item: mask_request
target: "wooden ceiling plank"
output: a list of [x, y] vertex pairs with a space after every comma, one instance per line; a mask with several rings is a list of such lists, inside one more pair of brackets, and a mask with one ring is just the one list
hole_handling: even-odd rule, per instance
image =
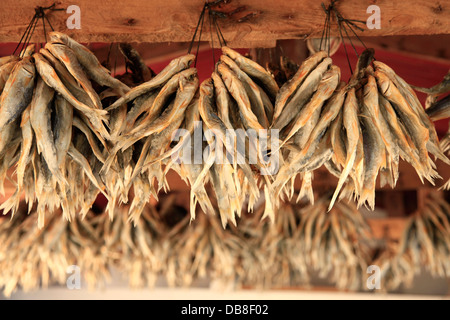
[[[77, 4], [81, 10], [81, 30], [67, 30], [66, 21], [70, 15], [64, 11], [52, 12], [50, 18], [55, 29], [70, 34], [77, 40], [83, 42], [188, 42], [192, 38], [204, 0], [133, 0], [129, 1], [115, 0], [96, 1], [86, 0], [78, 0]], [[320, 35], [325, 17], [319, 1], [313, 0], [292, 1], [282, 0], [278, 1], [266, 0], [233, 0], [216, 10], [224, 11], [229, 15], [219, 21], [225, 37], [231, 44], [235, 43], [239, 46], [266, 46], [275, 44], [275, 40], [286, 39], [300, 39], [315, 35]], [[381, 8], [381, 30], [370, 30], [365, 26], [364, 36], [413, 35], [450, 34], [450, 2], [422, 0], [399, 1], [379, 0], [375, 3]], [[0, 42], [18, 42], [34, 13], [34, 8], [38, 5], [44, 6], [53, 4], [54, 0], [2, 0], [0, 6]], [[338, 7], [344, 17], [365, 21], [370, 17], [366, 9], [375, 2], [371, 0], [348, 0], [338, 2]], [[33, 41], [44, 41], [42, 26], [37, 26]], [[72, 1], [60, 0], [58, 7], [63, 8], [73, 5]], [[206, 33], [209, 24], [205, 23]]]

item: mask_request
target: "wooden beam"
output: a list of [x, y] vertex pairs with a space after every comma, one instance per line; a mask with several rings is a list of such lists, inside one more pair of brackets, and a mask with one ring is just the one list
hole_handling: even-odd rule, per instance
[[447, 63], [450, 59], [450, 34], [445, 35], [407, 36], [374, 37], [362, 37], [362, 39], [368, 47], [384, 50], [388, 50], [389, 52], [393, 52], [411, 55], [416, 55], [422, 59], [426, 56], [427, 59], [434, 58], [438, 62], [443, 62]]
[[[81, 30], [67, 30], [66, 19], [70, 16], [64, 11], [50, 13], [50, 20], [56, 30], [69, 33], [81, 42], [186, 42], [191, 40], [203, 5], [205, 0], [132, 0], [128, 1], [116, 0], [95, 1], [89, 0], [60, 0], [58, 8], [66, 8], [70, 5], [78, 5], [81, 9]], [[226, 17], [220, 20], [225, 38], [233, 45], [241, 47], [273, 46], [278, 39], [299, 39], [321, 34], [325, 17], [319, 1], [315, 0], [294, 1], [290, 0], [231, 0], [216, 10], [226, 12]], [[374, 3], [381, 8], [381, 30], [369, 30], [365, 27], [364, 36], [450, 34], [450, 5], [448, 1], [413, 0], [407, 1], [375, 0], [348, 0], [338, 2], [338, 7], [344, 17], [365, 21], [368, 19], [367, 8]], [[0, 7], [0, 42], [18, 42], [33, 15], [35, 6], [48, 6], [55, 0], [2, 0]], [[42, 26], [37, 26], [34, 41], [44, 41]], [[204, 38], [209, 38], [207, 27], [210, 23], [205, 23]]]

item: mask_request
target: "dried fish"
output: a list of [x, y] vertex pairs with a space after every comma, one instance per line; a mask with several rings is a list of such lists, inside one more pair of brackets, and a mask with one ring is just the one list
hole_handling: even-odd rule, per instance
[[450, 95], [448, 95], [435, 103], [429, 107], [426, 111], [427, 115], [434, 121], [450, 118]]
[[11, 74], [6, 83], [0, 99], [0, 132], [3, 131], [4, 127], [19, 118], [24, 110], [28, 107], [31, 102], [33, 94], [35, 78], [36, 78], [36, 69], [30, 57], [22, 60], [16, 64]]
[[355, 163], [357, 153], [357, 149], [359, 138], [361, 135], [361, 130], [359, 124], [358, 116], [359, 110], [358, 102], [356, 98], [355, 89], [351, 89], [347, 94], [346, 100], [344, 105], [343, 114], [343, 123], [346, 133], [347, 140], [346, 145], [346, 158], [342, 170], [342, 172], [339, 177], [339, 182], [332, 199], [329, 208], [330, 210], [334, 205], [335, 201], [343, 185], [347, 179]]
[[151, 80], [139, 86], [134, 88], [124, 96], [118, 100], [113, 104], [105, 110], [110, 111], [130, 102], [142, 95], [159, 88], [165, 84], [173, 77], [180, 72], [189, 68], [192, 63], [195, 59], [195, 55], [188, 55], [175, 59], [169, 63], [169, 65], [155, 77]]
[[33, 56], [36, 62], [36, 67], [43, 80], [45, 81], [47, 85], [63, 96], [72, 106], [81, 112], [88, 117], [95, 129], [100, 133], [102, 137], [109, 138], [109, 134], [101, 121], [107, 122], [107, 111], [99, 109], [92, 108], [77, 100], [67, 89], [61, 81], [56, 72], [46, 60], [43, 56], [38, 53]]
[[223, 47], [222, 50], [224, 54], [228, 56], [235, 61], [239, 68], [251, 77], [256, 81], [260, 83], [266, 90], [266, 91], [272, 99], [275, 99], [279, 89], [278, 85], [274, 79], [265, 69], [255, 62], [249, 59], [244, 57], [237, 52], [227, 47]]
[[0, 67], [0, 93], [3, 92], [3, 91], [8, 80], [14, 68], [18, 62], [17, 60], [14, 60], [5, 64]]
[[379, 257], [374, 263], [384, 266], [386, 273], [383, 277], [384, 285], [387, 290], [396, 290], [402, 283], [411, 284], [413, 276], [421, 272], [420, 266], [424, 266], [433, 276], [440, 277], [447, 277], [450, 271], [448, 262], [450, 249], [449, 244], [450, 235], [448, 211], [443, 208], [448, 208], [448, 203], [438, 194], [432, 193], [426, 200], [423, 207], [411, 217], [409, 218], [402, 235], [399, 244], [390, 248]]
[[314, 114], [316, 110], [321, 109], [323, 105], [332, 95], [337, 87], [339, 83], [340, 74], [340, 70], [337, 66], [333, 66], [323, 77], [317, 88], [317, 91], [312, 95], [311, 99], [300, 111], [298, 115], [295, 119], [292, 127], [286, 137], [284, 143], [285, 143], [300, 129], [304, 127]]
[[243, 71], [239, 67], [232, 59], [222, 54], [220, 61], [227, 65], [236, 75], [243, 84], [248, 96], [250, 103], [253, 112], [257, 118], [259, 123], [266, 129], [269, 127], [269, 122], [267, 116], [265, 112], [264, 103], [262, 99], [261, 93], [256, 83]]
[[119, 49], [126, 59], [127, 60], [127, 64], [131, 70], [134, 78], [135, 78], [135, 82], [139, 82], [141, 83], [150, 81], [155, 75], [153, 71], [147, 66], [142, 58], [139, 54], [136, 49], [133, 48], [130, 44], [126, 43], [122, 43], [119, 45]]
[[65, 172], [64, 168], [65, 164], [65, 158], [69, 149], [72, 138], [73, 110], [72, 106], [61, 96], [57, 95], [54, 102], [55, 106], [55, 123], [53, 127], [53, 132], [57, 156], [58, 165], [62, 170], [63, 174]]
[[424, 168], [429, 168], [428, 154], [426, 146], [430, 136], [428, 130], [423, 125], [417, 114], [414, 111], [399, 91], [386, 75], [376, 70], [375, 75], [382, 94], [393, 103], [393, 106], [406, 126], [409, 134], [410, 134], [419, 153], [419, 158], [421, 163]]
[[[301, 110], [308, 101], [317, 88], [324, 75], [332, 63], [332, 59], [326, 57], [305, 79], [297, 90], [286, 103], [286, 106], [282, 106], [276, 105], [276, 111], [272, 128], [280, 130], [290, 123], [297, 113], [297, 110]], [[307, 71], [307, 66], [305, 66], [304, 72]], [[298, 71], [301, 72], [302, 68]]]
[[35, 134], [38, 152], [43, 156], [52, 174], [58, 181], [62, 188], [67, 183], [64, 178], [59, 166], [58, 157], [53, 134], [51, 122], [51, 114], [53, 105], [54, 91], [49, 87], [46, 84], [41, 78], [39, 78], [36, 87], [34, 97], [31, 103], [30, 116], [31, 125]]
[[63, 63], [67, 69], [78, 83], [83, 88], [90, 98], [93, 104], [97, 109], [101, 109], [101, 103], [100, 99], [98, 95], [93, 88], [89, 80], [82, 67], [79, 63], [74, 52], [70, 48], [66, 46], [61, 44], [57, 44], [47, 43], [45, 48]]
[[83, 46], [68, 36], [58, 32], [50, 32], [50, 39], [53, 44], [63, 44], [72, 49], [79, 62], [92, 80], [103, 86], [109, 87], [115, 90], [119, 96], [123, 96], [130, 91], [129, 87], [118, 80], [112, 77], [107, 69], [103, 67], [93, 53]]
[[249, 98], [244, 86], [235, 73], [225, 65], [222, 62], [217, 68], [220, 75], [228, 90], [238, 104], [241, 116], [244, 126], [248, 129], [252, 129], [257, 131], [265, 129], [259, 122], [257, 116], [253, 112]]

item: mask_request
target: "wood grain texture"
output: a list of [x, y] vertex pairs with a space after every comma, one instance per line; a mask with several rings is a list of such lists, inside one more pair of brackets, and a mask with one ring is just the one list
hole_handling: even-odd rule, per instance
[[[82, 15], [81, 30], [67, 30], [66, 19], [70, 16], [64, 11], [51, 13], [50, 20], [56, 29], [74, 36], [80, 42], [185, 42], [191, 40], [204, 0], [130, 0], [126, 1], [114, 0], [104, 0], [100, 1], [84, 0], [69, 1], [60, 0], [58, 8], [66, 8], [70, 5], [79, 5]], [[320, 1], [312, 0], [293, 1], [289, 0], [232, 0], [216, 10], [228, 13], [227, 17], [220, 20], [225, 37], [233, 46], [240, 47], [274, 46], [277, 39], [298, 39], [320, 34], [323, 27], [324, 13], [320, 5]], [[369, 5], [376, 4], [381, 8], [381, 30], [369, 30], [365, 27], [364, 36], [412, 35], [450, 34], [450, 2], [439, 0], [418, 0], [402, 1], [380, 0], [341, 0], [338, 7], [344, 17], [366, 21], [369, 16], [366, 12]], [[18, 42], [34, 13], [34, 9], [37, 5], [44, 6], [51, 5], [54, 0], [2, 0], [0, 6], [0, 42]], [[39, 25], [35, 33], [35, 41], [43, 41], [43, 30]], [[204, 37], [209, 38], [206, 22]]]

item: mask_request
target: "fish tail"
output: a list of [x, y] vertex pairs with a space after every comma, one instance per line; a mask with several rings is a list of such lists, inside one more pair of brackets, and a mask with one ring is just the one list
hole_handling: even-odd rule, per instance
[[44, 228], [45, 224], [45, 217], [47, 213], [46, 206], [40, 202], [38, 205], [37, 211], [38, 219], [38, 229], [40, 230]]
[[447, 183], [443, 185], [439, 190], [448, 190], [446, 191], [450, 190], [450, 179], [446, 182]]
[[117, 154], [119, 150], [120, 149], [116, 146], [111, 152], [110, 154], [103, 165], [102, 169], [101, 169], [100, 173], [104, 173], [102, 174], [109, 172], [113, 164], [116, 160]]
[[110, 140], [112, 139], [111, 136], [108, 131], [105, 127], [103, 123], [100, 123], [98, 127], [96, 129], [102, 138], [106, 140]]
[[128, 222], [133, 222], [135, 226], [140, 218], [145, 207], [145, 200], [141, 199], [143, 195], [138, 196], [136, 195], [132, 202], [129, 212], [129, 215]]
[[109, 201], [108, 202], [107, 206], [105, 210], [107, 213], [110, 219], [110, 221], [113, 221], [115, 214], [116, 207], [117, 201], [118, 200], [114, 197]]
[[[200, 205], [201, 208], [205, 214], [209, 214], [214, 215], [215, 211], [213, 206], [207, 193], [203, 186], [202, 188], [201, 186], [200, 190], [194, 191], [193, 192], [194, 195]], [[195, 208], [194, 210], [194, 220], [195, 218]], [[191, 212], [191, 217], [192, 215], [192, 210]]]
[[448, 157], [444, 154], [440, 148], [440, 147], [437, 146], [433, 144], [430, 145], [432, 145], [431, 148], [429, 148], [431, 152], [435, 157], [448, 165], [450, 165], [450, 161]]
[[393, 162], [391, 168], [391, 172], [392, 182], [391, 187], [394, 188], [397, 184], [399, 177], [399, 163], [397, 158], [397, 161]]
[[262, 219], [264, 219], [268, 217], [272, 223], [275, 223], [275, 213], [273, 204], [271, 200], [271, 196], [270, 193], [269, 188], [266, 184], [264, 187], [264, 193], [266, 202], [265, 207], [264, 215]]
[[361, 207], [362, 204], [366, 204], [366, 207], [370, 208], [373, 211], [375, 208], [375, 190], [371, 190], [366, 188], [364, 188], [360, 199], [359, 202], [358, 206]]
[[120, 149], [123, 151], [125, 151], [135, 144], [140, 138], [130, 137], [130, 138], [122, 140], [119, 144], [121, 147]]
[[[191, 189], [190, 196], [190, 209], [191, 221], [194, 221], [196, 217], [196, 208], [197, 202], [196, 197], [193, 191]], [[203, 207], [202, 209], [204, 211], [205, 211]]]
[[280, 175], [276, 180], [272, 186], [273, 186], [274, 194], [275, 197], [278, 198], [284, 189], [284, 188], [288, 181], [288, 179], [282, 178]]
[[347, 160], [343, 171], [339, 179], [338, 185], [333, 195], [332, 199], [328, 208], [328, 213], [332, 209], [343, 186], [349, 175], [351, 170], [352, 170], [356, 157], [356, 150]]
[[3, 210], [3, 215], [7, 215], [10, 211], [13, 218], [14, 216], [18, 210], [20, 203], [20, 196], [19, 189], [17, 189], [13, 195], [0, 206], [0, 211]]
[[303, 177], [302, 185], [297, 199], [297, 204], [301, 199], [306, 198], [313, 206], [315, 202], [313, 189], [312, 184], [312, 180], [313, 176], [312, 172], [306, 172]]

